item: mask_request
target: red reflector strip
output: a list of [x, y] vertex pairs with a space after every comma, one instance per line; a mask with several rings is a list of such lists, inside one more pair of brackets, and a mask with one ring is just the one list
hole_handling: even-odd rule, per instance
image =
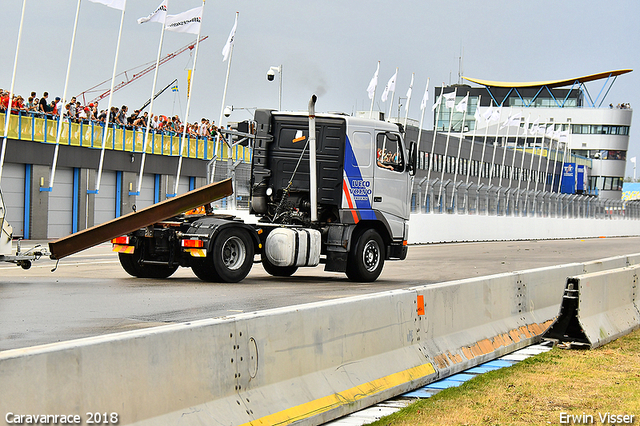
[[187, 248], [200, 248], [204, 246], [203, 241], [196, 239], [185, 239], [181, 241], [181, 246]]
[[122, 237], [118, 237], [111, 240], [111, 243], [115, 244], [124, 245], [128, 245], [130, 242], [130, 238], [127, 236], [120, 236]]

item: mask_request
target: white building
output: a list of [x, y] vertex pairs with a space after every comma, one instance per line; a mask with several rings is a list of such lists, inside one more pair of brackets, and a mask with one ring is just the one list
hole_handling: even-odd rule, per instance
[[[605, 103], [605, 98], [616, 77], [632, 71], [627, 69], [601, 73], [571, 79], [524, 83], [497, 82], [464, 77], [468, 81], [482, 86], [457, 85], [436, 89], [436, 96], [456, 92], [456, 106], [468, 93], [469, 97], [466, 113], [446, 108], [444, 98], [435, 113], [435, 129], [440, 132], [447, 132], [450, 125], [452, 132], [464, 132], [466, 139], [487, 135], [491, 144], [546, 154], [555, 150], [563, 154], [562, 162], [588, 165], [588, 192], [603, 198], [620, 199], [622, 194], [622, 186], [625, 170], [632, 112], [628, 105]], [[495, 111], [497, 106], [501, 106], [499, 121], [489, 122], [482, 119], [476, 123], [475, 116], [477, 108], [481, 118], [490, 108]], [[561, 137], [547, 138], [531, 134], [533, 127], [548, 129], [550, 125], [554, 131], [565, 133]], [[593, 97], [586, 86], [586, 82], [598, 82], [597, 97]], [[509, 118], [520, 120], [518, 128], [503, 125]]]

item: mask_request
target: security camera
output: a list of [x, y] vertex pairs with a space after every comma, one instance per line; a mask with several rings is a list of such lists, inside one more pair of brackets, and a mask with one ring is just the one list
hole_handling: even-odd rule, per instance
[[274, 73], [273, 69], [269, 69], [267, 73], [267, 80], [269, 81], [273, 81], [275, 77], [275, 71]]
[[224, 108], [223, 113], [225, 117], [229, 117], [232, 111], [232, 108], [228, 106]]

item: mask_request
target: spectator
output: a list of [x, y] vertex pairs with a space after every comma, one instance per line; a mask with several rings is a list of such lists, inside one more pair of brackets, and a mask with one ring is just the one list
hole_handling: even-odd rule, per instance
[[50, 112], [49, 107], [47, 100], [48, 96], [48, 92], [44, 92], [39, 102], [39, 104], [38, 111], [44, 115]]

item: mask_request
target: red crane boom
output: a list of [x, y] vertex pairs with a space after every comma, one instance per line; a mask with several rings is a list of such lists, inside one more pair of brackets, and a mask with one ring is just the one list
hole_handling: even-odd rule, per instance
[[[133, 75], [131, 79], [128, 78], [127, 72], [132, 70], [126, 70], [117, 75], [116, 78], [125, 75], [126, 80], [119, 83], [114, 86], [113, 93], [136, 80], [142, 77], [155, 69], [155, 61], [152, 64], [139, 72]], [[188, 50], [191, 50], [195, 47], [196, 41], [195, 41], [161, 58], [159, 62], [159, 66], [173, 59], [182, 53]], [[95, 91], [95, 89], [109, 82], [112, 79], [108, 79], [84, 91], [75, 97], [79, 98], [82, 97], [85, 105], [86, 105], [85, 95]], [[89, 103], [95, 103], [105, 98], [110, 94], [110, 90], [108, 89], [97, 97], [89, 101]], [[209, 36], [204, 36], [200, 38], [200, 42], [204, 41]]]

